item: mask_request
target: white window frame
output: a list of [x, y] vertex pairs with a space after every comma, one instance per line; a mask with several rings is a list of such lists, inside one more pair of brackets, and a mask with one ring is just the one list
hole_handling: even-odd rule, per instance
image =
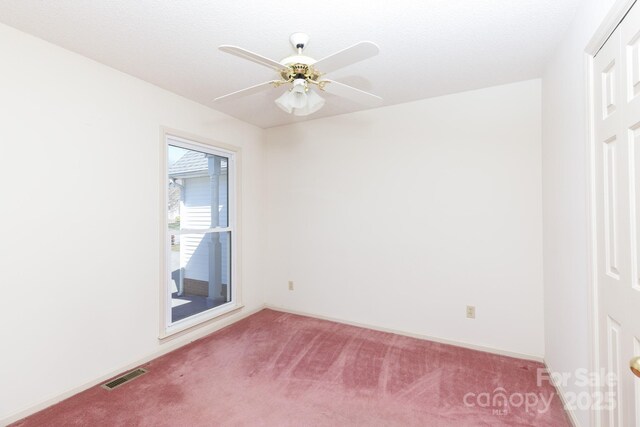
[[[225, 316], [242, 308], [242, 298], [239, 263], [240, 250], [239, 245], [239, 214], [240, 186], [238, 180], [240, 161], [240, 148], [208, 140], [181, 132], [163, 128], [161, 132], [161, 183], [160, 200], [161, 235], [160, 278], [161, 282], [160, 311], [160, 328], [159, 339], [164, 339], [175, 335], [210, 323], [215, 319]], [[170, 287], [170, 262], [171, 250], [167, 208], [168, 194], [167, 178], [168, 174], [168, 149], [169, 145], [203, 152], [228, 158], [227, 176], [228, 182], [228, 226], [205, 230], [196, 230], [200, 232], [231, 232], [231, 264], [230, 268], [231, 278], [230, 283], [231, 300], [221, 305], [172, 323], [172, 309]]]

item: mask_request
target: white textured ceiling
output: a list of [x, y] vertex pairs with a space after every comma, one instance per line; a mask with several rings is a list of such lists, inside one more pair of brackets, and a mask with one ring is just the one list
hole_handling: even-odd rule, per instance
[[[318, 59], [362, 40], [378, 43], [381, 53], [377, 56], [326, 76], [380, 95], [388, 105], [532, 78], [539, 77], [544, 64], [573, 17], [579, 0], [326, 0], [318, 2], [287, 1], [137, 0], [0, 0], [0, 21], [169, 90], [263, 128], [304, 120], [281, 112], [273, 102], [283, 88], [216, 105], [211, 102], [212, 98], [277, 77], [269, 69], [218, 51], [217, 46], [223, 44], [237, 45], [277, 60], [294, 53], [287, 39], [292, 32], [307, 32], [311, 38], [305, 53]], [[361, 106], [327, 94], [325, 108], [305, 119], [310, 119], [360, 110]]]

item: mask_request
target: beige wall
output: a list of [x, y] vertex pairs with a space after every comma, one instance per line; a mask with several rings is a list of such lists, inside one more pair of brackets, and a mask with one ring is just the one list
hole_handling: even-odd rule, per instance
[[[540, 80], [533, 80], [270, 129], [267, 133], [268, 153], [268, 282], [267, 303], [289, 309], [538, 357], [543, 355], [542, 237], [540, 155]], [[478, 307], [476, 321], [465, 318], [466, 304]], [[288, 291], [287, 281], [294, 281], [295, 291]]]
[[0, 140], [2, 145], [0, 168], [2, 172], [0, 265], [2, 289], [0, 306], [0, 420], [40, 404], [165, 349], [194, 338], [195, 333], [163, 345], [158, 342], [159, 320], [159, 192], [160, 126], [165, 126], [242, 147], [242, 256], [245, 311], [261, 307], [264, 301], [262, 290], [265, 222], [262, 216], [265, 191], [263, 131], [117, 71], [0, 24], [0, 50], [3, 64], [0, 68]]

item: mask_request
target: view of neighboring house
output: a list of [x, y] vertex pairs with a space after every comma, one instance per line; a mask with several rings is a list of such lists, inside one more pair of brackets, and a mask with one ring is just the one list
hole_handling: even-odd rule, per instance
[[191, 150], [185, 150], [185, 154], [169, 167], [169, 220], [176, 228], [171, 228], [172, 243], [179, 251], [172, 251], [172, 277], [174, 289], [173, 321], [219, 305], [229, 300], [230, 248], [230, 235], [225, 232], [210, 232], [210, 229], [228, 227], [228, 198], [227, 159], [222, 157]]

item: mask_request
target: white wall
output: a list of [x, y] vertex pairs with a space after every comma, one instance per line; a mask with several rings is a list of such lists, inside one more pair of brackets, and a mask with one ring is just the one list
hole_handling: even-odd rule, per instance
[[[539, 357], [543, 356], [543, 324], [540, 129], [540, 80], [534, 80], [269, 129], [267, 133], [268, 153], [268, 242], [269, 286], [266, 303], [279, 307]], [[465, 305], [477, 306], [477, 320], [465, 319]], [[295, 291], [288, 291], [287, 280], [294, 281]]]
[[163, 344], [158, 343], [159, 319], [159, 192], [160, 126], [166, 126], [242, 147], [242, 250], [245, 311], [260, 307], [265, 300], [261, 289], [265, 228], [262, 216], [265, 188], [263, 131], [6, 26], [0, 24], [0, 112], [1, 228], [0, 265], [2, 289], [0, 304], [0, 420], [25, 410], [155, 353], [194, 338], [194, 334]]
[[[589, 295], [587, 249], [587, 172], [586, 168], [587, 142], [587, 117], [585, 69], [585, 48], [612, 3], [611, 0], [584, 0], [573, 22], [544, 71], [542, 82], [542, 138], [544, 247], [545, 337], [545, 359], [550, 370], [574, 374], [577, 368], [589, 368]], [[575, 412], [576, 420], [583, 426], [589, 425], [589, 413], [584, 410]], [[577, 393], [590, 391], [569, 380], [564, 392]]]
[[[0, 24], [0, 37], [3, 65], [0, 69], [0, 169], [3, 173], [0, 216], [2, 222], [0, 323], [0, 420], [162, 350], [194, 338], [192, 334], [166, 344], [158, 344], [158, 206], [159, 126], [167, 126], [242, 147], [244, 298], [248, 311], [267, 301], [270, 305], [546, 358], [550, 369], [567, 372], [588, 366], [586, 226], [585, 116], [583, 50], [611, 1], [586, 0], [542, 77], [542, 183], [544, 227], [544, 340], [543, 335], [540, 158], [540, 82], [535, 80], [318, 120], [267, 130], [268, 147], [261, 145], [265, 132], [124, 74]], [[477, 320], [464, 319], [465, 305], [477, 305]], [[578, 421], [588, 426], [588, 413], [578, 412]], [[294, 280], [295, 292], [287, 291], [287, 280]], [[266, 276], [268, 289], [260, 287]]]

